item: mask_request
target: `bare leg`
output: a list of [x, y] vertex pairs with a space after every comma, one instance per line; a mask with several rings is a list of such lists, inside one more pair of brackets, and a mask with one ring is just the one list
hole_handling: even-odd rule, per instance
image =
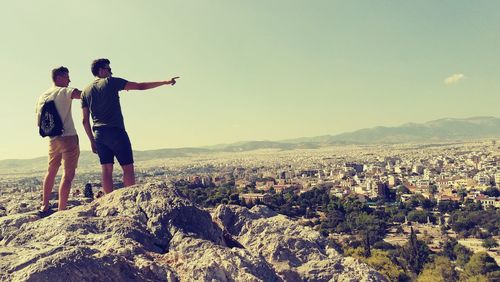
[[102, 186], [105, 193], [108, 194], [112, 192], [113, 190], [113, 184], [112, 177], [113, 169], [113, 165], [112, 163], [110, 164], [103, 164], [101, 165], [102, 169]]
[[49, 167], [47, 171], [47, 173], [44, 179], [43, 185], [42, 204], [41, 211], [45, 211], [49, 209], [49, 203], [50, 195], [52, 191], [55, 182], [55, 178], [57, 174], [59, 167], [60, 166], [55, 166], [57, 167]]
[[58, 209], [59, 211], [67, 209], [66, 208], [67, 202], [71, 186], [72, 181], [75, 175], [75, 169], [68, 169], [70, 170], [65, 170], [64, 174], [63, 174], [59, 188], [59, 196]]
[[125, 187], [127, 187], [135, 184], [135, 179], [134, 164], [128, 164], [130, 165], [126, 165], [122, 166], [123, 174], [123, 182]]

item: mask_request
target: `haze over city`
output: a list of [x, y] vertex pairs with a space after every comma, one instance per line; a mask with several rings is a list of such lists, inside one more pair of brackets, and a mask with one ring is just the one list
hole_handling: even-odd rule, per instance
[[[38, 136], [34, 120], [34, 107], [37, 97], [51, 85], [50, 69], [62, 65], [69, 67], [72, 87], [83, 88], [91, 81], [90, 64], [94, 58], [105, 57], [110, 59], [114, 75], [134, 81], [154, 81], [176, 75], [183, 77], [174, 88], [160, 88], [145, 93], [123, 92], [121, 99], [127, 129], [136, 150], [202, 146], [248, 140], [275, 140], [340, 133], [375, 126], [396, 126], [409, 122], [423, 122], [446, 117], [498, 116], [498, 105], [500, 101], [498, 80], [499, 74], [500, 21], [497, 16], [500, 3], [492, 1], [347, 2], [337, 1], [316, 1], [312, 4], [301, 1], [193, 1], [102, 2], [10, 1], [0, 3], [0, 33], [3, 38], [0, 59], [4, 84], [0, 109], [2, 138], [0, 159], [37, 157], [46, 153], [46, 141]], [[82, 151], [91, 149], [81, 127], [80, 101], [73, 101], [73, 116], [80, 136]]]

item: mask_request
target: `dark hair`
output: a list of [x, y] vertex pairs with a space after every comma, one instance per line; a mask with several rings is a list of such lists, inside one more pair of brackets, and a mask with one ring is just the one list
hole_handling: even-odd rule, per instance
[[61, 76], [61, 75], [69, 73], [69, 69], [63, 66], [59, 66], [61, 67], [55, 68], [52, 71], [52, 79], [55, 83], [57, 76]]
[[97, 76], [99, 72], [99, 69], [104, 67], [105, 65], [109, 65], [110, 63], [110, 61], [109, 60], [104, 58], [99, 58], [101, 59], [97, 59], [92, 62], [91, 67], [92, 74], [95, 76]]

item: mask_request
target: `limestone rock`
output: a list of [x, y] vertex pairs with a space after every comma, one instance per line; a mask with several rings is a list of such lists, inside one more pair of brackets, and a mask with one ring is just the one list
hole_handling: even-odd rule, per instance
[[173, 265], [180, 280], [185, 281], [282, 281], [264, 259], [254, 255], [248, 250], [236, 248], [227, 248], [199, 238], [189, 237], [181, 233], [177, 233], [171, 241], [172, 251], [164, 255], [164, 259], [169, 260]]
[[18, 202], [14, 201], [8, 203], [5, 208], [5, 214], [8, 215], [23, 213], [31, 212], [38, 209], [38, 202], [34, 201], [25, 200], [25, 201]]
[[358, 261], [353, 258], [345, 258], [335, 251], [326, 238], [322, 237], [318, 232], [309, 227], [302, 226], [283, 215], [277, 214], [265, 206], [255, 206], [250, 210], [244, 207], [228, 205], [220, 205], [213, 214], [214, 220], [222, 226], [246, 249], [260, 256], [270, 263], [280, 277], [287, 281], [387, 281], [384, 277], [365, 264]]
[[8, 234], [16, 232], [23, 224], [34, 221], [38, 219], [37, 215], [33, 213], [30, 214], [24, 213], [20, 214], [17, 214], [5, 216], [0, 217], [0, 240], [1, 240]]
[[215, 223], [209, 213], [196, 207], [173, 188], [168, 188], [163, 182], [120, 189], [93, 202], [62, 211], [42, 219], [30, 212], [0, 217], [0, 281], [234, 281], [375, 281], [379, 276], [370, 268], [350, 258], [344, 258], [328, 247], [327, 241], [321, 238], [318, 233], [303, 227], [265, 207], [255, 207], [251, 210], [234, 206], [220, 206], [213, 216], [219, 224]]

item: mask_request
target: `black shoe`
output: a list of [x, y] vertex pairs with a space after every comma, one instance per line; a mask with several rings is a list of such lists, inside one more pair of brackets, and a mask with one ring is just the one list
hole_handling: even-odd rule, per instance
[[38, 216], [41, 218], [44, 218], [49, 216], [55, 212], [54, 210], [53, 212], [53, 210], [49, 208], [50, 209], [45, 210], [47, 211], [43, 211], [39, 210], [38, 212]]

